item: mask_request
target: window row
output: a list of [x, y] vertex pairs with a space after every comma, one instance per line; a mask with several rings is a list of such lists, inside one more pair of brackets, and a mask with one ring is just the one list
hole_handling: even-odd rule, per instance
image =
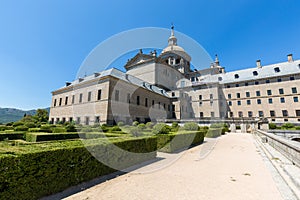
[[[75, 122], [77, 124], [81, 124], [81, 120], [82, 118], [80, 117], [76, 117], [76, 119], [73, 119], [73, 117], [69, 117], [68, 119], [65, 117], [61, 117], [63, 118], [51, 118], [50, 123], [52, 124], [56, 123], [54, 124], [64, 123], [68, 121], [69, 122]], [[84, 123], [85, 125], [89, 125], [91, 121], [91, 118], [87, 116], [86, 117], [82, 117], [84, 118]], [[94, 121], [92, 122], [96, 123], [100, 123], [100, 116], [95, 116]]]
[[[244, 115], [243, 111], [240, 111], [236, 114], [238, 114], [238, 117], [264, 117], [264, 111], [258, 111], [257, 115], [253, 115], [255, 114], [251, 111], [247, 111], [247, 116], [244, 116]], [[282, 110], [280, 114], [278, 115], [281, 117], [289, 117], [289, 114], [288, 110]], [[277, 116], [275, 111], [274, 110], [270, 110], [269, 112], [269, 116], [271, 117], [275, 117]], [[300, 110], [295, 110], [296, 117], [300, 117]], [[233, 112], [230, 112], [230, 117], [234, 117]]]
[[[251, 105], [251, 104], [253, 101], [257, 103], [255, 104], [262, 104], [262, 100], [260, 99], [252, 100], [248, 99], [247, 101], [246, 99], [246, 105]], [[285, 97], [280, 97], [279, 99], [280, 103], [285, 103], [286, 101]], [[293, 97], [293, 102], [297, 103], [298, 101], [299, 103], [299, 98], [297, 97]], [[268, 102], [269, 104], [273, 104], [273, 98], [268, 98]], [[238, 100], [237, 103], [238, 106], [242, 105], [242, 101], [240, 100]], [[228, 105], [231, 106], [232, 106], [232, 101], [228, 101]]]

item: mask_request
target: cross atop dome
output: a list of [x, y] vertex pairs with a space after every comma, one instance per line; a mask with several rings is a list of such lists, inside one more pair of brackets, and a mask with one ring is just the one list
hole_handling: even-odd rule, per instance
[[177, 46], [177, 39], [174, 34], [174, 26], [172, 22], [171, 31], [171, 35], [168, 40], [168, 46]]

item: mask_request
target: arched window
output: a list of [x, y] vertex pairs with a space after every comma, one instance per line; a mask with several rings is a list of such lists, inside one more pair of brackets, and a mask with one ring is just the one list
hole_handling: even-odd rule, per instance
[[240, 77], [238, 76], [240, 75], [236, 74], [234, 75], [235, 79], [238, 79]]
[[253, 75], [256, 76], [258, 75], [258, 72], [257, 71], [253, 71]]
[[275, 67], [274, 70], [276, 73], [280, 72], [280, 68], [279, 67]]
[[218, 77], [218, 81], [222, 81], [223, 80], [222, 77]]

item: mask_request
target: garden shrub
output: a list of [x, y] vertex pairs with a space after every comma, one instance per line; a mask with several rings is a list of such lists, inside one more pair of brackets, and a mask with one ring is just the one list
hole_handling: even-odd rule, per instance
[[222, 135], [223, 135], [227, 132], [229, 132], [229, 128], [227, 124], [225, 123], [213, 123], [215, 124], [211, 124], [210, 128], [222, 128]]
[[123, 131], [117, 126], [113, 126], [112, 129], [111, 127], [109, 132], [119, 131]]
[[40, 128], [29, 128], [28, 131], [31, 132], [40, 132]]
[[140, 124], [138, 124], [137, 128], [140, 130], [144, 130], [146, 127], [146, 125], [142, 123]]
[[62, 133], [66, 132], [66, 128], [62, 127], [54, 127], [56, 128], [52, 128], [52, 132], [55, 133]]
[[13, 126], [9, 126], [1, 125], [0, 127], [0, 131], [10, 130], [14, 130], [14, 127]]
[[199, 130], [199, 127], [197, 123], [191, 122], [187, 122], [189, 123], [185, 123], [183, 127], [184, 130], [191, 131], [195, 131]]
[[286, 123], [282, 125], [281, 128], [282, 129], [289, 129], [294, 128], [294, 124], [290, 123]]
[[277, 127], [277, 125], [273, 123], [269, 123], [269, 129], [276, 129]]
[[32, 122], [28, 122], [24, 123], [25, 126], [29, 128], [35, 128], [36, 126], [36, 124]]
[[124, 122], [122, 121], [121, 121], [116, 124], [120, 127], [124, 126]]
[[132, 126], [136, 126], [140, 123], [138, 121], [134, 121], [132, 124]]
[[66, 126], [65, 128], [67, 132], [76, 132], [76, 128], [74, 124], [71, 123], [67, 125]]
[[16, 121], [18, 122], [15, 122], [11, 125], [14, 127], [20, 126], [24, 125], [24, 123], [20, 121]]
[[10, 133], [0, 133], [0, 141], [7, 140], [5, 139], [11, 140], [24, 139], [24, 132], [14, 132]]
[[148, 122], [145, 124], [146, 128], [151, 129], [153, 128], [154, 124], [153, 122]]
[[27, 131], [28, 129], [28, 127], [23, 125], [18, 125], [20, 126], [17, 126], [13, 129], [16, 131]]
[[171, 131], [171, 127], [163, 123], [160, 123], [156, 124], [153, 128], [153, 134], [167, 134]]
[[296, 130], [300, 130], [300, 126], [296, 126], [295, 128]]
[[43, 132], [52, 133], [52, 126], [50, 125], [41, 125], [40, 128], [40, 132]]
[[[43, 144], [34, 144], [37, 149], [33, 151], [31, 150], [18, 152], [8, 149], [6, 154], [0, 154], [0, 167], [1, 171], [0, 182], [0, 199], [29, 200], [34, 200], [52, 194], [59, 192], [73, 186], [100, 176], [106, 175], [116, 171], [116, 169], [111, 168], [96, 159], [90, 152], [97, 152], [97, 156], [107, 157], [108, 163], [113, 163], [115, 166], [119, 164], [121, 168], [126, 168], [145, 161], [156, 158], [156, 149], [157, 147], [156, 138], [136, 138], [123, 140], [113, 141], [113, 144], [107, 144], [100, 141], [97, 144], [88, 146], [88, 150], [85, 146], [79, 144], [75, 146], [67, 142], [58, 142], [47, 145], [62, 145], [60, 148], [56, 147], [48, 148]], [[121, 153], [113, 156], [106, 152], [110, 152], [114, 145], [126, 150]], [[127, 152], [137, 152], [134, 154], [128, 154]]]
[[210, 138], [214, 138], [220, 136], [222, 133], [222, 128], [209, 128], [205, 136], [206, 137]]

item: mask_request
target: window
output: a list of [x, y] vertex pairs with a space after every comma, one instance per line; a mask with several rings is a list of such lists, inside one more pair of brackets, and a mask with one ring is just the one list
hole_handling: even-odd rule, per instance
[[213, 99], [213, 94], [210, 94], [210, 99]]
[[228, 88], [230, 88], [230, 85], [225, 86]]
[[130, 97], [131, 99], [130, 93], [127, 93], [127, 103], [130, 103]]
[[290, 78], [291, 82], [293, 80], [295, 80], [295, 78], [296, 77], [292, 76]]
[[228, 94], [228, 99], [231, 99], [231, 94]]
[[145, 107], [148, 107], [148, 98], [145, 98]]
[[270, 83], [270, 80], [266, 80], [266, 83]]
[[241, 106], [239, 105], [241, 105], [241, 101], [237, 101], [237, 105]]
[[202, 101], [200, 101], [199, 104], [199, 106], [202, 106]]
[[260, 83], [257, 81], [255, 81], [255, 85], [258, 85]]
[[234, 85], [237, 87], [239, 87], [239, 84]]
[[295, 87], [292, 88], [292, 92], [293, 94], [297, 93], [297, 88]]
[[261, 99], [257, 99], [257, 104], [261, 104]]
[[250, 92], [246, 92], [246, 97], [250, 97]]
[[256, 91], [256, 96], [261, 96], [260, 91]]
[[72, 104], [76, 103], [75, 102], [75, 95], [72, 95]]
[[256, 76], [258, 75], [258, 72], [257, 71], [253, 71], [253, 75]]
[[238, 114], [239, 117], [243, 117], [243, 112], [241, 111], [239, 111]]
[[268, 101], [269, 104], [272, 104], [273, 103], [273, 99], [271, 98], [269, 98]]
[[69, 122], [73, 122], [73, 117], [70, 117], [69, 120]]
[[285, 103], [285, 98], [283, 97], [281, 97], [280, 100], [281, 103]]
[[59, 106], [61, 106], [62, 102], [62, 98], [60, 98], [59, 101]]
[[79, 117], [76, 118], [76, 123], [79, 124], [80, 124], [81, 120], [81, 118]]
[[137, 96], [136, 103], [138, 105], [140, 105], [140, 96]]
[[248, 82], [245, 82], [245, 86], [248, 86], [249, 85]]
[[231, 117], [233, 117], [233, 112], [230, 112], [229, 115]]
[[213, 106], [213, 100], [210, 100], [210, 106]]
[[267, 95], [272, 95], [272, 91], [271, 90], [267, 90]]
[[296, 116], [299, 117], [300, 117], [300, 110], [296, 110]]
[[65, 123], [66, 122], [66, 118], [64, 116], [62, 119], [62, 123]]
[[181, 81], [181, 85], [180, 83], [181, 87], [185, 87], [185, 81]]
[[280, 68], [279, 67], [275, 67], [274, 70], [276, 73], [280, 72]]
[[277, 116], [275, 115], [275, 111], [271, 110], [270, 112], [270, 116], [273, 117]]
[[85, 125], [89, 125], [89, 117], [85, 117]]
[[54, 99], [54, 108], [56, 105], [57, 101], [58, 100]]
[[282, 114], [284, 117], [288, 117], [288, 111], [286, 110], [282, 110]]
[[247, 105], [251, 105], [251, 100], [247, 100]]
[[218, 80], [221, 81], [222, 81], [222, 77], [218, 77]]
[[259, 117], [263, 117], [264, 115], [263, 111], [259, 111], [258, 115], [259, 113]]
[[68, 96], [66, 96], [65, 99], [65, 105], [69, 104], [68, 103]]
[[[166, 104], [164, 102], [163, 107], [165, 110], [166, 108]], [[187, 110], [187, 109], [186, 108], [186, 110]]]
[[238, 79], [240, 77], [238, 76], [240, 75], [236, 74], [234, 75], [235, 79]]
[[96, 116], [95, 119], [95, 123], [100, 123], [100, 116]]
[[253, 112], [252, 111], [248, 111], [248, 117], [253, 117]]
[[91, 101], [91, 92], [88, 92], [88, 102]]
[[240, 93], [238, 93], [236, 94], [237, 98], [240, 98]]
[[215, 113], [213, 112], [211, 112], [211, 117], [215, 117]]
[[279, 94], [284, 94], [284, 92], [283, 88], [280, 88], [279, 90]]
[[175, 95], [175, 92], [172, 92], [172, 97], [176, 96]]
[[283, 79], [279, 78], [278, 77], [277, 82], [281, 82], [282, 80]]
[[232, 102], [230, 100], [228, 103], [229, 106], [232, 106]]
[[103, 90], [99, 89], [97, 95], [97, 100], [101, 100], [101, 97], [102, 91]]
[[152, 107], [154, 107], [155, 103], [154, 99], [153, 101], [152, 99]]
[[79, 103], [83, 102], [82, 101], [83, 94], [81, 93], [80, 92], [79, 99]]
[[115, 101], [119, 101], [119, 90], [115, 90]]
[[203, 118], [204, 116], [203, 112], [200, 112], [200, 118]]
[[202, 95], [199, 95], [199, 100], [202, 100]]
[[295, 102], [299, 102], [299, 101], [298, 97], [293, 97], [293, 101]]
[[[160, 102], [158, 102], [158, 107], [160, 110]], [[182, 112], [183, 110], [183, 105], [182, 107]]]

